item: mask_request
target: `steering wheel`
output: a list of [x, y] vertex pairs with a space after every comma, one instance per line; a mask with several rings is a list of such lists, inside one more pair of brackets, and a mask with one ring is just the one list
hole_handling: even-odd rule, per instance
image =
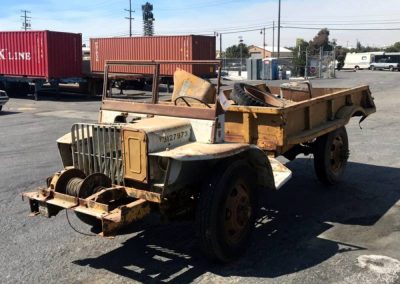
[[174, 105], [177, 105], [177, 101], [180, 99], [184, 101], [187, 106], [191, 107], [191, 106], [186, 99], [192, 99], [199, 102], [203, 104], [209, 108], [211, 108], [211, 106], [204, 101], [198, 98], [189, 96], [178, 96], [174, 101]]

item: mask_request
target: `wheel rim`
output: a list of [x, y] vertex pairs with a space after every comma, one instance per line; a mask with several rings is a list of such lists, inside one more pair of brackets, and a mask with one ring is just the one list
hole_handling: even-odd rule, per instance
[[342, 168], [348, 157], [348, 152], [346, 148], [342, 137], [340, 136], [336, 136], [333, 140], [331, 145], [330, 154], [330, 162], [331, 170], [336, 173], [340, 172]]
[[252, 211], [249, 194], [249, 189], [242, 181], [238, 181], [232, 188], [226, 200], [225, 207], [224, 226], [224, 230], [225, 238], [229, 244], [236, 244], [240, 242], [246, 234], [250, 222]]

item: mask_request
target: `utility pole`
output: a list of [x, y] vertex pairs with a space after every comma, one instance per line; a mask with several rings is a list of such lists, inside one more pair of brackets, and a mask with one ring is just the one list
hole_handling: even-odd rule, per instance
[[280, 22], [281, 18], [281, 0], [279, 0], [278, 17], [278, 48], [277, 46], [278, 50], [277, 52], [278, 52], [277, 57], [279, 60], [280, 54], [280, 30], [281, 26]]
[[275, 21], [273, 21], [273, 32], [272, 47], [272, 57], [274, 57], [275, 47]]
[[20, 17], [23, 18], [22, 27], [22, 29], [26, 31], [31, 28], [31, 24], [30, 21], [31, 17], [27, 16], [28, 13], [31, 13], [31, 11], [26, 10], [22, 10], [20, 11], [24, 14]]
[[222, 57], [222, 33], [219, 33], [220, 47], [220, 60]]
[[129, 9], [123, 9], [128, 12], [129, 12], [129, 17], [126, 17], [124, 18], [129, 20], [129, 36], [132, 37], [132, 20], [135, 18], [132, 18], [132, 12], [136, 12], [133, 10], [132, 9], [132, 0], [129, 0]]
[[221, 33], [214, 31], [214, 36], [219, 37], [219, 51], [220, 53], [219, 58], [222, 59], [222, 33]]
[[243, 56], [242, 52], [243, 38], [242, 36], [239, 36], [239, 40], [240, 56], [240, 65], [239, 74], [237, 75], [241, 76], [242, 67], [243, 63], [242, 60], [243, 62], [242, 58]]
[[306, 47], [305, 62], [306, 60], [305, 65], [305, 79], [308, 79], [308, 46]]
[[266, 45], [265, 38], [266, 34], [265, 36], [266, 28], [264, 27], [261, 31], [261, 32], [263, 35], [263, 60], [265, 57], [265, 49]]

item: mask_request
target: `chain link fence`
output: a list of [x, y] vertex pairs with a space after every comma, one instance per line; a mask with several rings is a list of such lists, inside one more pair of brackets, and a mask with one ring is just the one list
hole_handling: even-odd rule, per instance
[[[312, 78], [335, 78], [335, 72], [336, 64], [335, 55], [334, 51], [324, 51], [319, 54], [311, 56], [307, 56], [307, 61], [305, 65], [297, 65], [293, 62], [293, 58], [279, 58], [277, 62], [277, 66], [279, 75], [279, 79], [287, 79], [291, 77], [303, 76], [306, 78], [314, 77]], [[253, 70], [247, 70], [248, 66], [247, 61], [248, 58], [222, 58], [222, 71], [226, 72], [235, 71], [242, 72], [249, 71], [253, 72]]]
[[312, 56], [308, 56], [306, 65], [305, 70], [305, 77], [328, 78], [335, 78], [335, 72], [336, 64], [335, 55], [333, 51], [325, 51], [318, 55]]
[[237, 71], [241, 70], [242, 71], [246, 71], [246, 59], [248, 58], [241, 58], [243, 59], [237, 58], [222, 58], [222, 70], [227, 72], [230, 71]]

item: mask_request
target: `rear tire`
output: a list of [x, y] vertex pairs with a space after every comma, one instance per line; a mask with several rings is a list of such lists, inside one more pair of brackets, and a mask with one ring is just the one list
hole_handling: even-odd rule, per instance
[[345, 126], [322, 136], [317, 139], [314, 146], [314, 166], [316, 174], [319, 180], [326, 185], [333, 185], [340, 181], [347, 164], [348, 156], [349, 158], [348, 138]]
[[393, 66], [389, 66], [389, 71], [393, 72], [394, 71], [394, 67]]
[[237, 160], [229, 163], [223, 163], [202, 188], [196, 210], [196, 230], [200, 245], [204, 253], [209, 259], [221, 262], [228, 262], [237, 258], [244, 253], [249, 246], [252, 232], [253, 231], [257, 208], [257, 200], [256, 196], [257, 190], [256, 178], [254, 171], [246, 161], [241, 160]]
[[370, 70], [373, 71], [375, 71], [375, 67], [374, 66], [370, 66]]

